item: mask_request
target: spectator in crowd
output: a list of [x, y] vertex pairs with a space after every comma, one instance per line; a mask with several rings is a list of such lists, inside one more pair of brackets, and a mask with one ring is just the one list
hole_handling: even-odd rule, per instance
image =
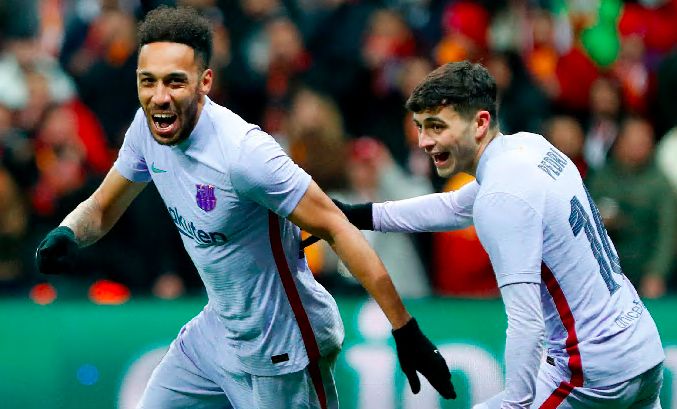
[[416, 76], [422, 65], [426, 67], [430, 64], [415, 56], [416, 44], [414, 35], [403, 16], [395, 11], [388, 9], [379, 9], [372, 14], [362, 44], [362, 61], [365, 70], [364, 75], [368, 82], [365, 97], [357, 105], [361, 106], [358, 125], [360, 134], [372, 135], [382, 141], [398, 164], [404, 165], [409, 150], [399, 121], [393, 121], [393, 118], [401, 118], [405, 116], [404, 102], [406, 98], [403, 88], [408, 86], [405, 82]]
[[[121, 144], [127, 124], [134, 114], [134, 108], [138, 105], [133, 82], [136, 64], [136, 50], [135, 21], [134, 17], [116, 8], [102, 8], [100, 13], [87, 24], [86, 35], [79, 46], [71, 45], [75, 50], [69, 50], [68, 59], [62, 62], [76, 81], [80, 98], [98, 117], [107, 138], [108, 145], [119, 148]], [[71, 26], [75, 31], [74, 35], [80, 34], [80, 26]], [[66, 36], [72, 35], [67, 31]]]
[[0, 104], [11, 110], [13, 118], [12, 128], [16, 129], [28, 136], [32, 136], [45, 111], [50, 104], [67, 102], [75, 96], [75, 88], [70, 78], [63, 72], [52, 58], [45, 54], [40, 52], [35, 37], [15, 38], [8, 40], [6, 49], [0, 58]]
[[364, 43], [364, 37], [372, 15], [379, 8], [376, 2], [365, 0], [321, 0], [318, 8], [311, 15], [314, 20], [306, 32], [308, 50], [313, 57], [313, 66], [307, 76], [308, 84], [333, 98], [343, 114], [346, 131], [353, 135], [367, 134], [367, 130], [362, 130], [359, 125], [365, 108], [370, 108], [364, 103], [371, 98], [370, 78], [363, 62], [361, 49]]
[[[291, 27], [280, 24], [269, 30], [274, 20], [287, 19], [288, 12], [282, 1], [278, 0], [263, 1], [251, 0], [239, 0], [224, 3], [223, 8], [224, 19], [228, 29], [228, 34], [230, 39], [232, 60], [225, 70], [216, 70], [223, 73], [222, 83], [225, 83], [229, 93], [228, 101], [232, 110], [236, 112], [252, 123], [262, 123], [267, 130], [265, 121], [268, 104], [271, 97], [268, 93], [268, 76], [273, 52], [270, 35], [277, 29], [279, 33]], [[278, 42], [288, 42], [290, 35]], [[297, 28], [293, 26], [292, 31]], [[297, 37], [291, 40], [296, 41]]]
[[11, 175], [18, 185], [24, 187], [33, 185], [37, 174], [35, 164], [34, 151], [32, 142], [28, 137], [26, 133], [16, 127], [15, 121], [13, 121], [15, 111], [4, 105], [0, 104], [0, 163]]
[[474, 1], [460, 1], [456, 2], [450, 2], [445, 6], [441, 16], [441, 21], [443, 29], [443, 35], [434, 50], [434, 61], [439, 65], [449, 62], [458, 61], [466, 59], [475, 60], [483, 59], [487, 52], [487, 38], [490, 16], [487, 8]]
[[509, 134], [515, 132], [524, 131], [538, 133], [541, 129], [543, 124], [550, 112], [549, 102], [545, 93], [533, 81], [529, 73], [524, 66], [523, 60], [517, 53], [511, 52], [494, 53], [489, 56], [486, 64], [489, 71], [496, 80], [500, 108], [499, 113], [499, 119], [502, 131]]
[[588, 166], [583, 155], [584, 137], [582, 126], [578, 120], [572, 116], [562, 115], [551, 117], [547, 122], [545, 128], [544, 135], [548, 140], [552, 144], [571, 159], [579, 171], [582, 177], [585, 178], [588, 171]]
[[620, 44], [620, 52], [612, 67], [613, 74], [620, 82], [623, 100], [629, 111], [636, 114], [647, 114], [648, 102], [648, 96], [653, 78], [653, 73], [645, 61], [647, 54], [647, 41], [649, 32], [653, 31], [648, 25], [649, 21], [653, 19], [655, 12], [651, 12], [642, 6], [628, 3], [623, 9], [619, 22]]
[[[431, 179], [434, 173], [428, 157], [418, 147], [418, 133], [413, 123], [410, 112], [401, 116], [401, 132], [403, 135], [406, 151], [404, 159], [401, 163], [406, 170], [413, 175], [419, 176]], [[432, 70], [432, 64], [428, 59], [420, 57], [415, 57], [409, 59], [404, 63], [399, 82], [399, 93], [403, 101], [421, 80]], [[404, 109], [402, 105], [399, 109]]]
[[553, 100], [559, 96], [561, 89], [557, 76], [557, 69], [561, 53], [565, 51], [555, 35], [554, 16], [546, 10], [541, 8], [532, 8], [521, 12], [525, 21], [522, 27], [522, 31], [528, 40], [523, 39], [518, 46], [523, 48], [522, 54], [528, 71], [543, 91]]
[[662, 297], [666, 290], [666, 284], [675, 253], [675, 239], [677, 235], [677, 206], [673, 189], [665, 176], [657, 167], [654, 160], [654, 136], [652, 127], [648, 121], [640, 117], [630, 117], [623, 122], [618, 138], [612, 150], [612, 158], [603, 168], [593, 174], [589, 180], [590, 193], [597, 203], [606, 227], [615, 244], [624, 273], [638, 289], [641, 295], [648, 298]]
[[617, 137], [620, 125], [624, 115], [623, 105], [620, 84], [612, 77], [600, 77], [593, 84], [590, 90], [589, 109], [587, 115], [587, 130], [584, 145], [584, 157], [589, 166], [594, 169], [599, 169], [605, 164], [608, 152]]
[[33, 192], [33, 206], [39, 215], [52, 215], [57, 207], [61, 198], [83, 187], [88, 178], [101, 179], [112, 163], [112, 158], [99, 124], [94, 116], [80, 102], [75, 101], [65, 104], [55, 105], [47, 109], [35, 135], [36, 161], [39, 172], [39, 177]]
[[277, 133], [281, 131], [285, 105], [299, 85], [300, 78], [310, 67], [311, 59], [304, 46], [300, 32], [290, 19], [283, 17], [279, 17], [268, 22], [265, 27], [265, 35], [267, 46], [267, 61], [264, 67], [260, 67], [265, 81], [265, 89], [267, 104], [264, 111], [263, 126], [268, 132]]
[[282, 146], [286, 145], [291, 158], [313, 177], [320, 187], [330, 190], [345, 187], [345, 134], [341, 112], [331, 98], [308, 88], [302, 88], [294, 96], [291, 104], [290, 111], [285, 121], [285, 132], [281, 135], [275, 135]]
[[[44, 175], [38, 172], [50, 152], [39, 133], [54, 107], [76, 113], [85, 180], [95, 177], [119, 147], [126, 127], [138, 105], [133, 82], [136, 59], [135, 22], [160, 4], [193, 6], [210, 21], [214, 34], [214, 84], [209, 96], [274, 136], [328, 189], [338, 190], [347, 188], [346, 140], [352, 135], [370, 135], [386, 146], [396, 165], [431, 182], [437, 192], [448, 188], [416, 145], [416, 132], [404, 107], [405, 99], [422, 77], [439, 63], [466, 58], [485, 63], [496, 78], [499, 91], [501, 129], [508, 134], [515, 130], [541, 132], [552, 112], [558, 113], [553, 140], [561, 149], [578, 139], [570, 121], [560, 121], [559, 114], [578, 119], [585, 129], [584, 160], [574, 159], [582, 172], [586, 162], [592, 174], [603, 166], [626, 113], [645, 113], [659, 136], [676, 126], [673, 91], [676, 77], [677, 2], [570, 2], [398, 0], [196, 0], [104, 1], [0, 0], [0, 161], [30, 205], [37, 190], [44, 191]], [[146, 293], [158, 282], [157, 294], [172, 297], [182, 293], [180, 282], [190, 292], [195, 275], [188, 262], [156, 253], [129, 269], [128, 277], [119, 277]], [[134, 204], [117, 229], [108, 238], [112, 250], [123, 237], [133, 237], [148, 222], [161, 232], [173, 228], [160, 213], [154, 222], [142, 217], [143, 209], [157, 207], [157, 196], [151, 190]], [[45, 216], [29, 205], [26, 248], [32, 247], [32, 231], [39, 231]], [[441, 241], [424, 234], [415, 237], [419, 249], [430, 253]], [[85, 185], [51, 202], [57, 208], [93, 186]], [[99, 271], [106, 254], [92, 254], [93, 268]], [[179, 239], [168, 233], [166, 248], [174, 248]], [[669, 133], [659, 152], [670, 152]], [[106, 149], [97, 147], [102, 135]]]

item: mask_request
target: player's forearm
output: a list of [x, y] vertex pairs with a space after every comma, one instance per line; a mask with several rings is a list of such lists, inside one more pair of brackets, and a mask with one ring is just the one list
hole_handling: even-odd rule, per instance
[[333, 234], [330, 243], [333, 249], [349, 270], [379, 305], [390, 322], [394, 329], [403, 326], [411, 317], [405, 308], [400, 297], [395, 288], [390, 277], [381, 261], [365, 239], [356, 228], [347, 223], [345, 228]]
[[64, 219], [60, 225], [69, 227], [75, 233], [75, 237], [79, 247], [86, 247], [96, 242], [108, 232], [112, 226], [104, 223], [104, 216], [102, 210], [94, 196], [91, 196], [81, 203]]
[[506, 386], [501, 408], [508, 409], [516, 409], [529, 408], [533, 401], [537, 374], [540, 366], [541, 357], [543, 330], [542, 314], [539, 296], [540, 292], [539, 285], [532, 283], [519, 283], [506, 286], [501, 289], [508, 319], [508, 326], [505, 350], [506, 380]]
[[541, 352], [540, 337], [536, 334], [525, 331], [519, 331], [519, 334], [509, 335], [506, 340], [505, 360], [506, 370], [506, 382], [505, 393], [501, 408], [504, 409], [526, 409], [530, 407], [534, 399], [535, 383], [540, 363]]
[[373, 204], [373, 220], [374, 230], [386, 232], [423, 232], [456, 230], [467, 227], [472, 224], [472, 208], [479, 186], [474, 182], [456, 191], [443, 193], [425, 195], [409, 199]]

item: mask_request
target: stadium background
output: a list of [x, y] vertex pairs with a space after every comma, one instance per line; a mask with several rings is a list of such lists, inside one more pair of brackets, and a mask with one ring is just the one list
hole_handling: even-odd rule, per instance
[[[668, 357], [662, 400], [664, 408], [677, 408], [677, 386], [672, 375], [677, 369], [677, 280], [675, 257], [677, 246], [677, 100], [677, 0], [496, 0], [455, 1], [447, 0], [0, 0], [0, 408], [131, 408], [152, 366], [183, 324], [205, 304], [201, 285], [181, 246], [176, 229], [152, 185], [146, 189], [107, 237], [85, 251], [68, 277], [43, 277], [36, 273], [32, 259], [37, 242], [97, 186], [114, 159], [127, 126], [138, 106], [135, 91], [135, 23], [158, 4], [184, 4], [199, 8], [214, 25], [216, 83], [211, 97], [273, 135], [295, 160], [331, 195], [350, 201], [389, 200], [456, 188], [472, 179], [464, 174], [447, 181], [435, 176], [428, 159], [416, 147], [416, 134], [402, 105], [414, 85], [435, 65], [464, 58], [485, 63], [497, 80], [501, 105], [499, 118], [503, 132], [529, 131], [541, 133], [571, 157], [584, 175], [619, 250], [625, 273], [637, 286], [660, 329]], [[501, 389], [505, 318], [486, 255], [471, 228], [459, 232], [412, 235], [366, 234], [383, 259], [405, 301], [450, 362], [460, 395], [458, 401], [443, 403], [425, 389], [416, 407], [465, 408]], [[316, 243], [306, 253], [318, 280], [337, 297], [346, 326], [346, 344], [336, 370], [342, 408], [414, 408], [414, 403], [396, 366], [395, 351], [383, 318], [326, 247]]]

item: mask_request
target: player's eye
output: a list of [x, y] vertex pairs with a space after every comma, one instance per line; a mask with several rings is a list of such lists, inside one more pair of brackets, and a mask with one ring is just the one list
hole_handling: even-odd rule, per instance
[[168, 84], [169, 86], [173, 88], [177, 88], [182, 87], [185, 83], [185, 81], [181, 79], [171, 79]]

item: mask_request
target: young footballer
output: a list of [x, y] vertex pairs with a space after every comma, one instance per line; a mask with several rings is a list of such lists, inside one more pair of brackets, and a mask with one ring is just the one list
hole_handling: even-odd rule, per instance
[[[462, 171], [475, 175], [476, 181], [455, 192], [429, 195], [401, 201], [355, 205], [337, 203], [357, 227], [387, 232], [445, 231], [460, 228], [474, 222], [479, 238], [490, 257], [505, 306], [508, 319], [505, 353], [506, 389], [486, 402], [476, 405], [474, 409], [515, 408], [637, 408], [660, 408], [659, 393], [662, 382], [664, 353], [655, 323], [639, 298], [635, 289], [622, 273], [617, 254], [575, 165], [541, 136], [529, 133], [501, 134], [497, 123], [496, 84], [483, 66], [466, 62], [446, 64], [433, 71], [415, 89], [406, 104], [419, 130], [419, 146], [429, 154], [440, 176], [447, 177]], [[545, 334], [545, 352], [542, 346]]]

